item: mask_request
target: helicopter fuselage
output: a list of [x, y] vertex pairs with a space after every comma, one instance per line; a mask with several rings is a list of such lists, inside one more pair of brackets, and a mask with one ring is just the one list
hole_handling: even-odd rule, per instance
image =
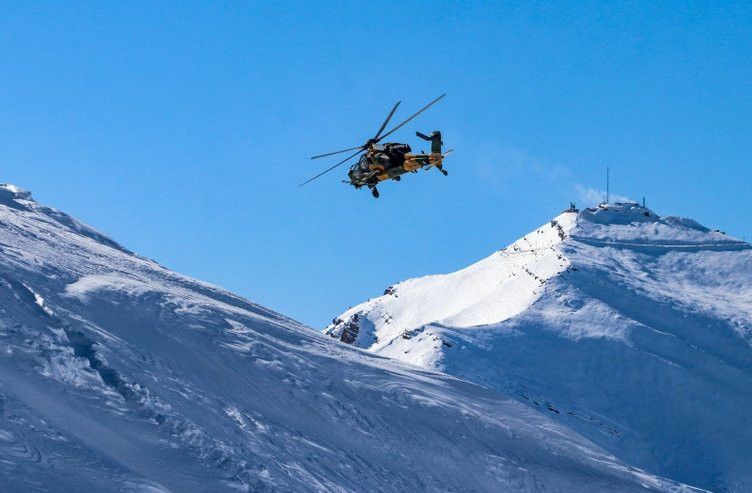
[[380, 182], [392, 179], [399, 180], [402, 175], [409, 172], [415, 172], [419, 169], [433, 166], [442, 169], [444, 155], [438, 153], [404, 154], [404, 159], [396, 162], [380, 152], [370, 152], [362, 156], [358, 163], [352, 166], [348, 173], [349, 183], [357, 188], [364, 186], [373, 186]]
[[442, 170], [444, 156], [441, 152], [440, 146], [435, 152], [427, 153], [412, 153], [409, 145], [398, 143], [388, 143], [381, 145], [371, 145], [366, 153], [362, 155], [358, 162], [351, 167], [348, 173], [349, 183], [357, 188], [365, 186], [372, 188], [381, 181], [392, 180], [399, 180], [402, 175], [409, 172], [415, 172], [419, 169], [434, 166]]

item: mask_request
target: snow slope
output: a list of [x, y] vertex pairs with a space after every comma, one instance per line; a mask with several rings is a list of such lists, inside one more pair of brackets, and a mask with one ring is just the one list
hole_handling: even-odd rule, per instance
[[45, 491], [63, 492], [378, 491], [545, 491], [549, 492], [656, 491], [685, 492], [695, 490], [631, 467], [543, 414], [477, 385], [350, 348], [278, 314], [215, 287], [171, 272], [149, 260], [136, 256], [107, 237], [60, 212], [35, 203], [28, 192], [4, 184], [0, 188], [0, 486], [3, 493]]
[[513, 397], [583, 435], [626, 462], [685, 483], [720, 492], [752, 492], [752, 249], [750, 245], [686, 219], [659, 216], [635, 204], [615, 204], [582, 211], [567, 211], [506, 248], [459, 272], [408, 280], [388, 288], [385, 294], [340, 314], [325, 332], [333, 337], [380, 354], [456, 375]]

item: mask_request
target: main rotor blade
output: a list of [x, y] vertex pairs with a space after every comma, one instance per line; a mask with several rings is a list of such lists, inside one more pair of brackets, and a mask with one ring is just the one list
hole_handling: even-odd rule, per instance
[[386, 126], [392, 117], [396, 110], [399, 105], [400, 105], [401, 101], [398, 101], [394, 106], [390, 112], [377, 133], [374, 138], [375, 139], [379, 139], [379, 136]]
[[358, 146], [356, 147], [350, 148], [338, 151], [328, 153], [311, 157], [311, 159], [316, 159], [329, 156], [351, 151], [358, 149], [362, 149], [362, 146]]
[[362, 148], [357, 148], [360, 149], [356, 153], [351, 155], [343, 160], [334, 165], [308, 180], [297, 186], [300, 187], [314, 180], [344, 163], [364, 151]]
[[379, 140], [383, 139], [397, 130], [434, 104], [444, 97], [446, 96], [446, 92], [429, 103], [417, 112], [401, 123], [379, 138]]

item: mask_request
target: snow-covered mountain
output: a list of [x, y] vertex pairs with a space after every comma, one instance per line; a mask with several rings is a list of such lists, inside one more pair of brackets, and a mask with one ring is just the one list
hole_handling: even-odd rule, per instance
[[650, 491], [685, 492], [693, 489], [633, 468], [550, 418], [507, 397], [471, 383], [350, 348], [278, 314], [218, 288], [171, 272], [149, 260], [136, 256], [106, 236], [60, 212], [34, 202], [29, 193], [7, 184], [0, 186], [0, 490], [4, 493], [45, 491], [58, 492], [383, 491], [540, 491], [555, 492]]
[[353, 308], [336, 318], [325, 332], [333, 337], [379, 354], [451, 374], [507, 394], [578, 432], [626, 462], [685, 483], [720, 492], [752, 492], [752, 246], [687, 219], [659, 216], [640, 205], [621, 203], [581, 211], [569, 210], [511, 245], [458, 272], [408, 280], [389, 287], [383, 295]]

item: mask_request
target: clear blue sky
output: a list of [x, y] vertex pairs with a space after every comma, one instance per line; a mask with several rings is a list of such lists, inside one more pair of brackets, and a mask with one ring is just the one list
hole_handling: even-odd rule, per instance
[[[605, 186], [605, 168], [610, 165], [613, 193], [646, 202], [658, 213], [688, 216], [734, 235], [752, 240], [752, 5], [748, 2], [178, 2], [0, 2], [0, 180], [33, 190], [36, 200], [63, 210], [100, 229], [129, 248], [178, 271], [220, 285], [319, 329], [349, 306], [380, 294], [387, 285], [409, 277], [456, 270], [488, 255], [558, 214], [571, 201], [592, 206]], [[404, 101], [397, 117], [407, 115], [444, 91], [449, 96], [393, 137], [419, 146], [413, 131], [443, 130], [445, 146], [455, 148], [446, 179], [434, 170], [381, 186], [380, 200], [341, 184], [346, 166], [300, 189], [295, 186], [335, 161], [309, 161], [310, 155], [360, 144], [375, 132], [395, 100]]]

